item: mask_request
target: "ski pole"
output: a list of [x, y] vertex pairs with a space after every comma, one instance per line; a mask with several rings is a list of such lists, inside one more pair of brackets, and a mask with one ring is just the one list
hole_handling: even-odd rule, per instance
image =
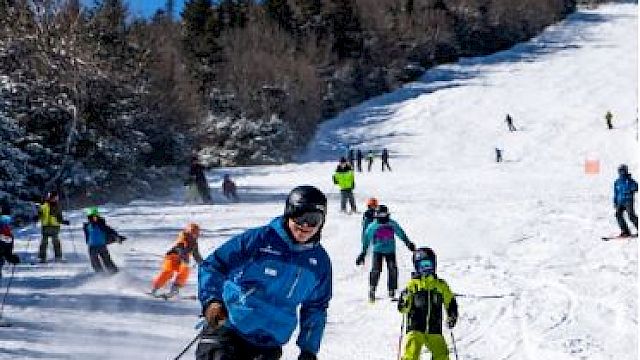
[[[69, 226], [68, 224], [67, 226], [68, 232], [71, 239], [74, 256], [74, 258], [78, 259], [76, 258], [78, 257], [76, 248], [75, 243], [74, 236], [73, 232]], [[66, 191], [64, 193], [66, 201], [67, 209], [70, 209], [70, 202], [69, 197]]]
[[182, 351], [179, 355], [174, 358], [174, 360], [179, 360], [192, 346], [202, 335], [202, 332], [198, 332], [198, 333], [189, 343]]
[[13, 264], [10, 278], [9, 278], [7, 286], [5, 293], [3, 297], [2, 303], [0, 307], [0, 319], [2, 319], [4, 306], [5, 302], [11, 286], [13, 278], [14, 278], [15, 266], [15, 264]]
[[517, 295], [513, 293], [506, 294], [492, 295], [483, 295], [463, 294], [455, 293], [454, 296], [457, 297], [469, 298], [484, 299], [496, 299], [508, 297]]
[[458, 355], [456, 345], [455, 339], [452, 328], [450, 331], [454, 353], [456, 360], [458, 360]]
[[397, 359], [400, 360], [401, 358], [401, 352], [402, 342], [404, 333], [405, 317], [403, 313], [402, 319], [400, 332], [398, 344], [398, 352]]

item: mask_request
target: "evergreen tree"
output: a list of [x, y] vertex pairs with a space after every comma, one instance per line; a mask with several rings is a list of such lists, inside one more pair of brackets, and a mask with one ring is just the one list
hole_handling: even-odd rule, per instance
[[357, 57], [361, 54], [363, 45], [363, 38], [362, 30], [359, 19], [355, 12], [355, 8], [353, 0], [330, 0], [326, 9], [325, 18], [331, 25], [331, 34], [333, 38], [333, 50], [340, 59]]
[[293, 12], [287, 1], [288, 0], [265, 0], [264, 5], [266, 9], [267, 15], [278, 23], [285, 30], [290, 32], [294, 28], [293, 19]]

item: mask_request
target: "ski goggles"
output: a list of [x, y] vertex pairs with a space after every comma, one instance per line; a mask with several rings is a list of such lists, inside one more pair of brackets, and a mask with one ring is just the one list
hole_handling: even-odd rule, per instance
[[324, 215], [320, 212], [315, 211], [313, 212], [305, 212], [301, 214], [290, 217], [296, 225], [301, 226], [315, 227], [321, 225], [324, 219]]
[[435, 268], [433, 262], [429, 259], [424, 259], [416, 261], [416, 270], [418, 273], [425, 274], [432, 274], [435, 272]]

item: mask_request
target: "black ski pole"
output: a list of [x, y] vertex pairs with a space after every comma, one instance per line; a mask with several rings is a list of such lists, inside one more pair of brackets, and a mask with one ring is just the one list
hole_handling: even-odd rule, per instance
[[2, 319], [4, 307], [5, 302], [11, 286], [13, 278], [14, 278], [15, 267], [16, 267], [14, 263], [12, 266], [11, 276], [9, 278], [7, 286], [5, 293], [3, 297], [2, 303], [0, 307], [0, 319]]
[[454, 296], [457, 297], [469, 298], [484, 299], [498, 299], [512, 296], [516, 296], [515, 295], [514, 293], [505, 294], [493, 295], [481, 295], [465, 294], [461, 294], [455, 293]]
[[454, 353], [456, 360], [458, 360], [458, 355], [456, 345], [455, 339], [452, 328], [450, 331]]
[[[74, 256], [75, 259], [79, 258], [78, 257], [76, 247], [75, 245], [74, 234], [70, 226], [71, 225], [66, 225], [68, 230], [69, 235], [71, 239]], [[65, 190], [65, 195], [67, 207], [67, 209], [70, 209], [70, 202], [68, 194], [67, 194]]]
[[401, 354], [402, 342], [404, 333], [405, 317], [403, 313], [402, 319], [400, 332], [398, 344], [398, 352], [397, 359], [400, 360], [401, 358]]
[[193, 345], [202, 335], [202, 332], [198, 332], [198, 333], [190, 342], [182, 351], [181, 353], [174, 358], [174, 360], [179, 360]]

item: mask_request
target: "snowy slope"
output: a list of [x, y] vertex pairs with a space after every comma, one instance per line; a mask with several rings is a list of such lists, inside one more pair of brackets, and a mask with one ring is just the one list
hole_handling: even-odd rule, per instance
[[[257, 225], [282, 212], [285, 195], [295, 185], [310, 182], [328, 193], [331, 210], [322, 241], [333, 259], [334, 295], [319, 359], [395, 359], [401, 318], [392, 303], [384, 298], [370, 306], [366, 301], [368, 267], [355, 267], [354, 260], [359, 251], [360, 217], [338, 214], [338, 194], [330, 177], [346, 145], [391, 150], [393, 173], [381, 173], [377, 161], [373, 172], [356, 174], [356, 198], [360, 207], [368, 196], [378, 196], [416, 244], [432, 246], [439, 253], [439, 272], [460, 295], [461, 319], [454, 331], [459, 359], [638, 359], [638, 335], [637, 240], [602, 242], [599, 236], [617, 233], [611, 202], [615, 168], [624, 161], [637, 171], [637, 4], [607, 5], [595, 10], [582, 10], [530, 42], [491, 56], [467, 59], [430, 70], [421, 80], [349, 110], [323, 125], [306, 153], [293, 165], [228, 169], [237, 182], [243, 202], [224, 204], [216, 190], [214, 206], [183, 205], [181, 188], [169, 199], [103, 207], [108, 221], [130, 239], [124, 245], [111, 245], [112, 255], [123, 271], [111, 278], [92, 276], [80, 231], [82, 213], [71, 213], [72, 230], [62, 232], [68, 263], [17, 267], [3, 317], [15, 326], [0, 329], [0, 359], [173, 359], [194, 335], [199, 305], [192, 300], [159, 301], [143, 295], [179, 229], [192, 220], [204, 226], [201, 251], [206, 254], [230, 236]], [[38, 237], [35, 229], [24, 229], [16, 244], [23, 258], [34, 258]], [[405, 284], [411, 270], [409, 251], [399, 248], [400, 283]], [[602, 173], [594, 177], [583, 174], [585, 158], [599, 159]], [[603, 115], [609, 109], [614, 115], [615, 130], [606, 130]], [[509, 112], [520, 131], [509, 133], [503, 120]], [[295, 359], [298, 351], [293, 344], [286, 346], [283, 359]], [[494, 147], [504, 148], [505, 163], [494, 163]], [[223, 171], [210, 174], [211, 185], [218, 189]], [[195, 275], [184, 292], [195, 294]], [[387, 275], [383, 275], [378, 291], [382, 298]], [[11, 272], [5, 265], [3, 286]]]

